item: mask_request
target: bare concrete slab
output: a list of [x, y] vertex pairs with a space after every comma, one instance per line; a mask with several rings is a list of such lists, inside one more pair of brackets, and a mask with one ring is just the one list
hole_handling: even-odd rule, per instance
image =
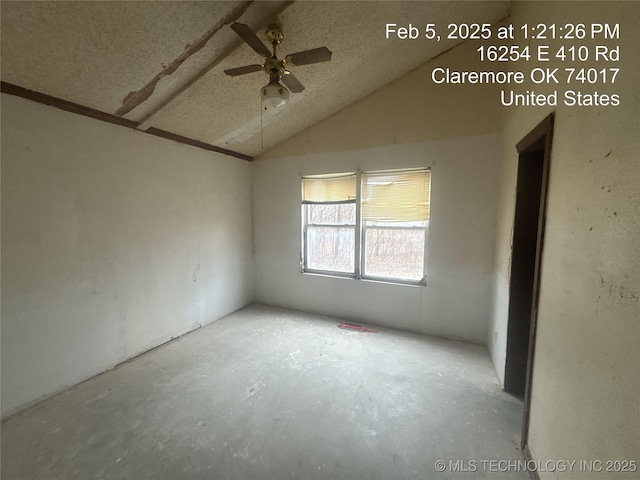
[[[3, 421], [1, 434], [2, 479], [57, 479], [400, 479], [509, 478], [528, 479], [526, 472], [483, 471], [482, 460], [522, 460], [518, 446], [523, 404], [501, 390], [485, 347], [387, 329], [371, 334], [338, 329], [338, 320], [272, 307], [253, 305], [79, 385]], [[467, 468], [475, 461], [477, 470], [470, 474], [451, 471], [450, 462], [458, 462], [459, 467]], [[445, 460], [446, 472], [436, 472], [435, 461]]]

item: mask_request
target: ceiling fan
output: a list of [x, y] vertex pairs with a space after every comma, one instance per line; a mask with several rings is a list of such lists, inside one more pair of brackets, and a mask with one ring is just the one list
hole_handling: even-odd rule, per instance
[[[224, 73], [231, 76], [237, 76], [264, 70], [270, 77], [269, 83], [261, 89], [262, 100], [265, 108], [281, 106], [287, 102], [289, 95], [289, 91], [296, 93], [302, 92], [305, 88], [297, 78], [287, 69], [288, 65], [298, 66], [323, 62], [331, 60], [332, 52], [325, 46], [288, 55], [281, 61], [277, 56], [277, 47], [282, 41], [284, 37], [281, 27], [277, 24], [273, 23], [267, 27], [266, 36], [271, 43], [273, 52], [262, 42], [249, 26], [239, 23], [233, 23], [231, 27], [254, 51], [265, 57], [265, 62], [261, 64], [256, 64], [225, 70]], [[285, 84], [286, 88], [281, 85], [280, 80]]]

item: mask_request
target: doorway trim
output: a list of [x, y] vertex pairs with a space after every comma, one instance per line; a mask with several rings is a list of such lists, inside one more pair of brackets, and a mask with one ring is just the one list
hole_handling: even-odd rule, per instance
[[532, 385], [536, 338], [541, 268], [545, 231], [550, 164], [555, 112], [552, 112], [546, 117], [532, 130], [515, 145], [520, 158], [534, 151], [539, 150], [542, 144], [544, 149], [537, 234], [534, 270], [533, 289], [526, 375], [525, 384], [523, 421], [521, 439], [521, 446], [523, 454], [531, 460], [531, 454], [528, 447], [528, 441]]

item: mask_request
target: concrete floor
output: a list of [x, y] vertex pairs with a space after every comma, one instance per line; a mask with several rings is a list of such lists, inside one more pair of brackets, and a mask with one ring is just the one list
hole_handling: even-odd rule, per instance
[[[273, 307], [251, 306], [81, 384], [7, 419], [1, 426], [2, 479], [22, 479], [169, 479], [367, 479], [528, 478], [528, 474], [484, 471], [481, 460], [522, 459], [518, 447], [523, 403], [501, 391], [485, 347], [381, 328], [377, 334], [339, 330], [336, 320]], [[475, 473], [450, 472], [448, 462], [457, 461], [478, 461]], [[433, 464], [440, 459], [446, 461], [447, 471], [439, 474]]]

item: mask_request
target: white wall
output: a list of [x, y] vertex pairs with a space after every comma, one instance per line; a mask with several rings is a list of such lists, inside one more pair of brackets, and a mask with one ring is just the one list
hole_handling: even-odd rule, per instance
[[[436, 62], [423, 66], [290, 140], [257, 159], [253, 166], [255, 261], [255, 292], [258, 301], [399, 328], [486, 343], [490, 314], [500, 145], [498, 109], [495, 99], [477, 96], [477, 88], [436, 86], [430, 80], [431, 68], [436, 65], [475, 65], [477, 55], [473, 49], [461, 46], [439, 57]], [[432, 166], [431, 213], [427, 253], [427, 287], [406, 286], [302, 274], [300, 270], [301, 231], [300, 175], [409, 167]]]
[[7, 415], [26, 404], [84, 380], [128, 358], [244, 306], [252, 300], [250, 164], [3, 94], [2, 107], [2, 414]]
[[[640, 3], [589, 2], [578, 5], [565, 2], [537, 4], [516, 2], [510, 22], [519, 25], [526, 23], [620, 23], [621, 37], [619, 41], [621, 61], [619, 79], [614, 86], [577, 87], [585, 91], [618, 92], [622, 103], [617, 107], [557, 107], [556, 111], [541, 278], [537, 336], [533, 377], [529, 444], [534, 460], [637, 460], [640, 449], [640, 375], [640, 203], [640, 35]], [[494, 306], [490, 347], [496, 369], [503, 379], [506, 340], [508, 289], [517, 164], [515, 144], [540, 122], [553, 108], [505, 108], [503, 156], [498, 220]], [[567, 475], [541, 471], [541, 478], [590, 478], [579, 472]], [[626, 475], [600, 471], [594, 478], [621, 478]], [[603, 63], [587, 62], [583, 66], [603, 68]], [[559, 48], [560, 42], [552, 42], [552, 50]], [[549, 67], [564, 67], [552, 62]]]

